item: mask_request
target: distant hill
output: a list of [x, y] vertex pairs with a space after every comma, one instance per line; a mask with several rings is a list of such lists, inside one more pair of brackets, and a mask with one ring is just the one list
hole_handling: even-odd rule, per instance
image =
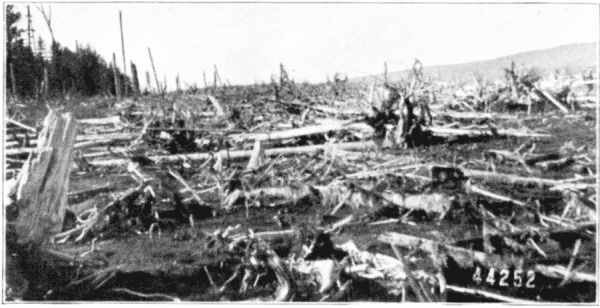
[[[558, 69], [562, 70], [566, 69], [574, 73], [579, 73], [586, 69], [596, 66], [598, 52], [596, 43], [580, 43], [560, 46], [548, 49], [531, 51], [519, 53], [495, 59], [460, 64], [431, 66], [424, 66], [424, 74], [432, 77], [436, 80], [448, 81], [457, 80], [471, 80], [474, 76], [481, 75], [489, 79], [504, 78], [504, 68], [509, 68], [512, 61], [519, 65], [523, 64], [527, 67], [535, 67], [541, 70], [542, 73], [548, 73]], [[388, 72], [388, 78], [393, 81], [406, 77], [409, 71], [405, 71]], [[371, 80], [369, 77], [361, 77], [352, 80], [354, 81]]]

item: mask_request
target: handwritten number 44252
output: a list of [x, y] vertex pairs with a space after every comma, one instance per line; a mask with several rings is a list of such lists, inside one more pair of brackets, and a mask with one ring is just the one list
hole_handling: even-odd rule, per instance
[[[525, 273], [520, 269], [513, 270], [505, 269], [498, 271], [494, 268], [490, 268], [486, 275], [484, 277], [481, 267], [477, 266], [473, 275], [472, 279], [475, 283], [480, 284], [485, 282], [491, 286], [508, 287], [510, 286], [519, 288], [524, 286], [526, 288], [535, 288], [534, 279], [535, 281], [535, 271], [529, 270]], [[511, 276], [512, 271], [512, 286], [509, 277]]]

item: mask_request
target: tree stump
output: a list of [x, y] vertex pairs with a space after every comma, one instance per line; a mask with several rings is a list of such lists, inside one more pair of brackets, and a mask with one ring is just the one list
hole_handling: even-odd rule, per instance
[[70, 113], [58, 114], [51, 110], [45, 119], [43, 128], [38, 138], [38, 144], [35, 158], [30, 158], [23, 167], [18, 181], [16, 203], [18, 214], [15, 220], [9, 223], [16, 235], [18, 244], [29, 244], [38, 245], [55, 233], [61, 230], [67, 203], [67, 192], [74, 145], [77, 130], [77, 122]]

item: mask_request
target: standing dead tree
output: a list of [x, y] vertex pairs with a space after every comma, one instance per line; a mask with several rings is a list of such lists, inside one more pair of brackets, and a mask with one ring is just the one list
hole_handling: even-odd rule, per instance
[[149, 71], [146, 71], [146, 84], [147, 84], [146, 88], [146, 92], [150, 93], [152, 89], [152, 86], [151, 79]]
[[114, 52], [113, 55], [113, 69], [115, 88], [115, 93], [118, 100], [122, 99], [121, 98], [121, 85], [116, 62], [116, 57]]
[[15, 96], [17, 95], [17, 86], [15, 74], [14, 67], [13, 63], [10, 63], [10, 65], [9, 70], [10, 68], [11, 81], [12, 95]]
[[138, 75], [136, 65], [132, 62], [130, 62], [131, 66], [132, 82], [132, 90], [134, 95], [139, 95], [140, 93], [140, 89]]
[[159, 92], [161, 91], [161, 87], [159, 83], [153, 59], [150, 48], [148, 48], [149, 55], [154, 74], [157, 87], [157, 92]]
[[51, 20], [52, 14], [51, 8], [49, 5], [48, 14], [46, 14], [46, 12], [43, 7], [44, 6], [37, 6], [38, 10], [42, 13], [44, 20], [45, 20], [48, 27], [49, 31], [51, 35], [53, 45], [55, 42], [55, 36], [54, 36], [51, 24]]
[[121, 39], [122, 49], [124, 72], [123, 70], [124, 77], [125, 75], [124, 82], [124, 95], [127, 96], [128, 94], [128, 84], [127, 79], [126, 62], [125, 51], [124, 38], [123, 31], [122, 14], [120, 10], [119, 13], [119, 19], [120, 23]]

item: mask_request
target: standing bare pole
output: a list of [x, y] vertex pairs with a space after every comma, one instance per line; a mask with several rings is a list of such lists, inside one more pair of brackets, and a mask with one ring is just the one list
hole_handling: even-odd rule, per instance
[[216, 64], [215, 63], [214, 67], [213, 84], [213, 88], [215, 92], [217, 88], [217, 80], [218, 72]]
[[121, 97], [121, 87], [119, 78], [118, 71], [116, 63], [116, 56], [114, 52], [113, 54], [113, 71], [114, 75], [115, 91], [118, 100], [119, 99], [120, 101]]
[[204, 69], [203, 71], [204, 85], [205, 91], [206, 89], [207, 88], [208, 88], [206, 76], [206, 73]]
[[123, 61], [124, 71], [123, 73], [125, 77], [124, 79], [125, 83], [124, 88], [124, 95], [127, 96], [128, 92], [127, 82], [126, 59], [125, 55], [124, 36], [123, 31], [122, 14], [120, 10], [119, 13], [120, 27], [121, 35], [122, 49]]
[[45, 97], [48, 97], [49, 93], [49, 76], [47, 67], [44, 64], [44, 74], [43, 87], [43, 92]]
[[146, 90], [147, 92], [151, 92], [152, 85], [151, 84], [151, 79], [150, 75], [148, 71], [146, 71], [146, 83], [147, 85]]
[[388, 82], [387, 73], [388, 71], [387, 62], [384, 62], [384, 83], [387, 84]]
[[152, 56], [150, 48], [148, 48], [149, 55], [150, 57], [151, 63], [153, 70], [157, 87], [157, 91], [160, 91], [161, 87], [160, 87], [156, 72]]
[[167, 87], [167, 78], [165, 73], [164, 75], [164, 81], [162, 91], [163, 96], [165, 95]]
[[134, 63], [130, 61], [131, 65], [132, 83], [132, 90], [134, 95], [139, 95], [140, 93], [140, 88], [138, 76], [137, 69]]
[[15, 96], [17, 95], [17, 86], [16, 81], [14, 68], [13, 63], [10, 63], [10, 72], [12, 91], [12, 95]]

